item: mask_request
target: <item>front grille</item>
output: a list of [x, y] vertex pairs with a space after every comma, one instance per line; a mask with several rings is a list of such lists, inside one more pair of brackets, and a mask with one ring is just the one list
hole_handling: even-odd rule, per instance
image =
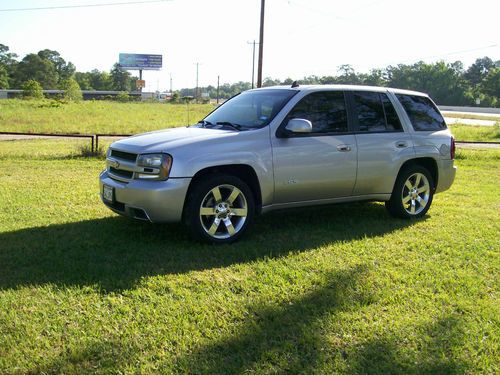
[[116, 176], [127, 179], [132, 179], [133, 175], [133, 172], [124, 170], [117, 169], [113, 167], [109, 167], [109, 172]]
[[121, 202], [116, 201], [112, 202], [104, 201], [105, 204], [110, 207], [121, 212], [125, 212], [125, 204]]
[[125, 160], [135, 162], [137, 158], [137, 154], [130, 153], [112, 149], [111, 152], [111, 156], [116, 158]]

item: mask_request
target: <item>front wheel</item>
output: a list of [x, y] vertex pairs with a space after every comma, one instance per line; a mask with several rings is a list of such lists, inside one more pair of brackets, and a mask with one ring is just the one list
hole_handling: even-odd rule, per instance
[[186, 206], [185, 221], [194, 237], [203, 241], [220, 244], [233, 242], [241, 236], [248, 226], [253, 216], [255, 206], [252, 192], [246, 183], [234, 176], [226, 175], [212, 175], [204, 181], [200, 181], [191, 189]]
[[396, 181], [390, 200], [386, 202], [386, 207], [393, 216], [404, 218], [415, 218], [424, 216], [429, 209], [433, 200], [434, 182], [429, 172], [426, 168], [419, 166], [412, 166], [402, 171]]

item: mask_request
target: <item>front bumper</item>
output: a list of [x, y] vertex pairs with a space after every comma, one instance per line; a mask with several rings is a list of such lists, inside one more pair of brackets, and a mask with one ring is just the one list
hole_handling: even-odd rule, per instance
[[[184, 203], [191, 178], [171, 178], [166, 181], [156, 181], [134, 180], [127, 183], [117, 181], [109, 177], [107, 171], [103, 171], [99, 177], [99, 188], [101, 199], [106, 206], [115, 212], [122, 215], [153, 222], [181, 222]], [[111, 203], [103, 199], [103, 184], [113, 187], [114, 191], [114, 202]]]

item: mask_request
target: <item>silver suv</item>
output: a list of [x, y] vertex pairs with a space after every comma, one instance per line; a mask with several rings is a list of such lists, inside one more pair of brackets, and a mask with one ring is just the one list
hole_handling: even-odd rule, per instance
[[384, 201], [389, 212], [396, 217], [411, 218], [424, 216], [431, 205], [434, 194], [449, 189], [455, 177], [454, 155], [455, 149], [454, 140], [436, 106], [426, 94], [386, 88], [330, 85], [320, 86], [299, 86], [295, 84], [291, 87], [275, 87], [246, 91], [227, 101], [195, 125], [142, 134], [114, 142], [108, 150], [106, 170], [100, 174], [100, 193], [103, 202], [116, 213], [151, 222], [184, 222], [196, 238], [215, 243], [233, 242], [242, 235], [255, 215], [278, 209], [355, 201]]

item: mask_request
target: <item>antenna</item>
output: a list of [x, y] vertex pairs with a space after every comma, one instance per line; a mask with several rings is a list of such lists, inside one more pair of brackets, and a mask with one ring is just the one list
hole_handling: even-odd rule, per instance
[[299, 85], [297, 81], [294, 81], [291, 86], [291, 88], [295, 88], [300, 86]]

